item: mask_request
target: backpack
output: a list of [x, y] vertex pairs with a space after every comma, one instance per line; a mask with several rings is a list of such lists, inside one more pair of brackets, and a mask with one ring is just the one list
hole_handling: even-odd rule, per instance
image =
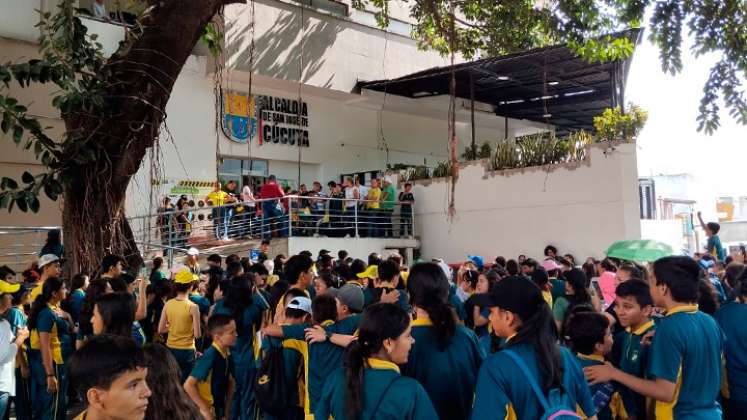
[[561, 420], [582, 419], [571, 406], [574, 405], [570, 403], [564, 398], [560, 389], [554, 388], [550, 390], [547, 397], [544, 394], [526, 365], [516, 353], [511, 350], [506, 349], [501, 352], [509, 356], [520, 369], [540, 402], [544, 411], [539, 420]]
[[281, 417], [286, 411], [289, 405], [288, 399], [291, 392], [291, 388], [296, 384], [289, 384], [286, 379], [284, 368], [283, 346], [271, 346], [266, 352], [257, 376], [255, 387], [255, 395], [258, 405], [264, 412], [277, 417]]

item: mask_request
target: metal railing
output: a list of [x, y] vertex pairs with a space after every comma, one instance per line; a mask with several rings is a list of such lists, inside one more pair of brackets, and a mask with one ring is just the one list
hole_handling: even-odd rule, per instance
[[251, 203], [243, 202], [228, 203], [222, 206], [208, 206], [166, 211], [128, 218], [135, 237], [146, 256], [160, 251], [171, 260], [175, 253], [185, 252], [190, 247], [206, 247], [223, 245], [231, 241], [254, 239], [269, 239], [275, 237], [354, 237], [399, 238], [414, 236], [414, 216], [410, 203], [393, 202], [389, 205], [392, 209], [383, 209], [386, 205], [382, 202], [324, 197], [310, 197], [294, 195], [281, 198], [257, 199]]
[[52, 230], [62, 229], [58, 226], [29, 227], [7, 226], [0, 226], [0, 266], [6, 265], [18, 273], [28, 268], [30, 262], [36, 259], [39, 253], [46, 241], [48, 232]]

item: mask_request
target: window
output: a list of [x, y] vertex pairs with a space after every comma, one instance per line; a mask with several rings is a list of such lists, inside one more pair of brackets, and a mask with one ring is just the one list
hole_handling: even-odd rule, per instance
[[241, 159], [224, 157], [218, 169], [218, 176], [221, 183], [225, 183], [231, 180], [236, 181], [238, 185], [244, 185], [244, 177], [266, 177], [268, 173], [268, 162], [265, 160], [251, 159]]
[[343, 3], [333, 0], [294, 0], [297, 2], [316, 9], [340, 16], [348, 17], [348, 8], [347, 4]]
[[656, 219], [656, 201], [654, 185], [654, 181], [651, 179], [639, 179], [639, 193], [640, 215], [640, 219]]

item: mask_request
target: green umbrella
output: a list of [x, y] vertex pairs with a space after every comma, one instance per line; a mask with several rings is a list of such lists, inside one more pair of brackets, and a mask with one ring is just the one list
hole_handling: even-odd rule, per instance
[[665, 243], [653, 240], [624, 240], [613, 243], [606, 251], [606, 255], [610, 257], [633, 261], [639, 261], [650, 262], [666, 256], [670, 256], [674, 254], [673, 249]]

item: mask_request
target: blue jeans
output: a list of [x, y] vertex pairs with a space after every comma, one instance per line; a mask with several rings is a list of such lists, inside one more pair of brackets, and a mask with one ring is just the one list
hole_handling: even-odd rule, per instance
[[10, 396], [8, 392], [1, 392], [0, 390], [0, 419], [4, 419], [6, 414], [9, 409], [9, 400]]
[[230, 224], [230, 218], [232, 214], [232, 209], [224, 207], [218, 207], [212, 209], [212, 216], [213, 222], [214, 232], [216, 239], [221, 239], [227, 237]]
[[262, 211], [263, 215], [262, 228], [263, 226], [262, 233], [263, 239], [270, 239], [274, 231], [279, 231], [282, 237], [287, 228], [283, 223], [283, 213], [278, 207], [279, 203], [272, 201], [266, 201], [262, 203]]

